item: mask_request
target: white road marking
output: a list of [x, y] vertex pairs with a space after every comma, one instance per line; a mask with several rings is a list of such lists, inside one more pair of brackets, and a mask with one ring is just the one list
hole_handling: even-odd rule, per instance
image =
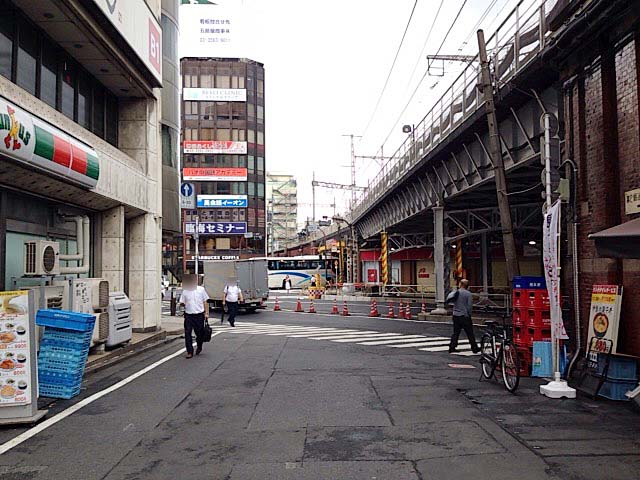
[[414, 343], [399, 345], [390, 345], [390, 347], [397, 348], [415, 348], [432, 346], [443, 345], [448, 345], [451, 341], [447, 339], [448, 340], [435, 340], [423, 341]]
[[397, 343], [404, 343], [415, 342], [419, 340], [427, 340], [430, 338], [425, 336], [417, 335], [403, 335], [402, 337], [395, 339], [391, 340], [369, 341], [365, 341], [359, 344], [361, 345], [370, 346], [387, 345]]
[[[448, 351], [449, 347], [450, 346], [446, 345], [444, 346], [438, 346], [423, 348], [422, 348], [417, 349], [421, 351], [432, 352], [439, 352]], [[470, 346], [466, 345], [460, 345], [456, 348], [461, 351], [464, 350], [470, 350], [471, 348]]]
[[[178, 351], [168, 356], [161, 359], [137, 372], [109, 387], [86, 398], [52, 417], [45, 420], [36, 426], [26, 431], [1, 445], [0, 446], [0, 455], [5, 453], [52, 426], [99, 399], [121, 388], [161, 365], [181, 355], [186, 352], [186, 348], [183, 348]], [[223, 332], [213, 332], [212, 337], [218, 335]]]
[[340, 339], [332, 340], [333, 342], [344, 343], [357, 343], [369, 340], [387, 340], [397, 338], [402, 338], [401, 336], [386, 335], [382, 336], [368, 336], [357, 338], [344, 339]]

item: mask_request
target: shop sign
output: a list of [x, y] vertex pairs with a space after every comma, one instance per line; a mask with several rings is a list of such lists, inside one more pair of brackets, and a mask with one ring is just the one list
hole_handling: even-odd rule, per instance
[[[198, 233], [206, 235], [208, 234], [241, 235], [247, 232], [247, 222], [198, 222]], [[184, 225], [184, 234], [195, 234], [195, 222], [186, 222]]]
[[118, 31], [124, 39], [144, 63], [160, 84], [162, 83], [161, 64], [161, 29], [160, 25], [144, 0], [93, 0], [102, 11], [109, 21]]
[[200, 208], [246, 208], [248, 205], [248, 197], [245, 195], [197, 195], [197, 207]]
[[231, 102], [246, 102], [247, 98], [246, 89], [235, 89], [213, 88], [183, 88], [183, 100], [188, 101], [208, 101]]
[[190, 140], [183, 142], [183, 153], [204, 154], [226, 154], [230, 155], [237, 154], [247, 154], [247, 141], [200, 141]]
[[30, 339], [30, 323], [28, 292], [24, 291], [7, 291], [0, 294], [0, 408], [15, 405], [29, 405], [32, 401], [32, 392], [34, 379], [31, 374], [32, 369], [30, 364], [35, 358], [31, 351], [32, 347]]
[[248, 172], [246, 168], [183, 168], [183, 176], [184, 180], [199, 181], [246, 181], [247, 179]]
[[626, 215], [630, 215], [640, 213], [640, 188], [636, 189], [626, 192], [625, 193], [625, 211]]
[[589, 319], [588, 340], [587, 345], [591, 345], [592, 338], [596, 338], [594, 349], [597, 352], [604, 353], [608, 351], [608, 340], [612, 341], [611, 348], [611, 352], [616, 353], [622, 296], [622, 287], [615, 285], [593, 285], [592, 290], [591, 303]]
[[418, 278], [425, 279], [430, 278], [430, 275], [425, 267], [423, 267], [419, 269], [418, 274]]
[[99, 177], [99, 162], [95, 150], [64, 133], [55, 127], [43, 121], [0, 97], [0, 154], [4, 155], [25, 164], [30, 167], [42, 170], [88, 188], [95, 188]]
[[[241, 256], [235, 255], [199, 255], [199, 257], [198, 257], [200, 261], [214, 261], [235, 260], [239, 260]], [[191, 255], [190, 261], [195, 261], [195, 255]]]

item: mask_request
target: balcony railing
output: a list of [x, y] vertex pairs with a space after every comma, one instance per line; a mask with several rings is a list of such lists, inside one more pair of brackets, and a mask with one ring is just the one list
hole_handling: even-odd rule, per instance
[[[477, 87], [480, 80], [478, 55], [474, 61], [469, 64], [423, 118], [415, 127], [413, 133], [383, 166], [376, 178], [360, 196], [349, 216], [351, 222], [358, 220], [385, 193], [393, 189], [414, 166], [439, 144], [455, 131], [463, 122], [475, 113], [484, 103]], [[543, 48], [549, 35], [548, 20], [553, 9], [559, 0], [521, 0], [487, 42], [493, 76], [499, 88], [510, 80], [532, 61]]]

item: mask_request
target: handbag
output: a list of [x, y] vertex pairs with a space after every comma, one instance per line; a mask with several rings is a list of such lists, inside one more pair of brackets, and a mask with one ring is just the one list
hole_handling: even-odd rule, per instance
[[204, 319], [203, 340], [205, 342], [210, 342], [212, 337], [212, 330], [211, 326], [210, 326], [207, 318]]
[[456, 301], [459, 295], [459, 289], [456, 289], [456, 290], [451, 297], [447, 299], [445, 303], [448, 304], [454, 304]]

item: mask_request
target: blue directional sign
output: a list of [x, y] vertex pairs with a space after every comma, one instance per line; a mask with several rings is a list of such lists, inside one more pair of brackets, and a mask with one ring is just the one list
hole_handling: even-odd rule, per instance
[[181, 208], [186, 209], [192, 209], [196, 208], [195, 195], [194, 196], [195, 191], [194, 186], [192, 183], [183, 182], [180, 187], [180, 200]]
[[[199, 222], [198, 225], [199, 234], [213, 234], [234, 235], [245, 234], [247, 231], [247, 222]], [[195, 234], [195, 222], [185, 222], [184, 227], [184, 234]]]
[[246, 208], [248, 205], [248, 197], [245, 195], [197, 195], [197, 208]]
[[194, 192], [194, 188], [193, 184], [189, 183], [182, 183], [181, 186], [181, 190], [180, 188], [181, 193], [184, 197], [188, 197], [192, 196]]

